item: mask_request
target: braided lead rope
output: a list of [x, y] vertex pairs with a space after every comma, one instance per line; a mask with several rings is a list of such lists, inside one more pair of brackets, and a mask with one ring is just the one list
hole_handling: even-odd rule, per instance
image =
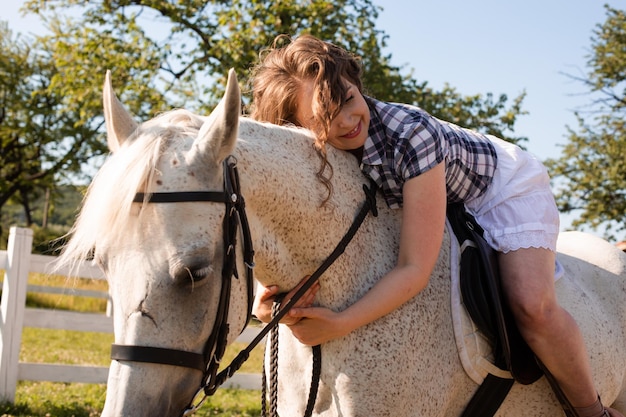
[[267, 383], [266, 378], [267, 376], [265, 360], [263, 360], [262, 369], [262, 376], [261, 409], [261, 416], [263, 417], [267, 417]]
[[[270, 333], [270, 339], [268, 343], [270, 346], [270, 402], [269, 417], [279, 417], [277, 409], [278, 397], [278, 338], [279, 326], [274, 326]], [[312, 416], [318, 392], [321, 373], [321, 345], [312, 346], [312, 378], [304, 417], [310, 417]], [[263, 360], [262, 381], [262, 397], [261, 401], [262, 409], [262, 417], [268, 417], [267, 410], [267, 376], [265, 362]], [[273, 318], [280, 310], [280, 307], [284, 294], [280, 294], [276, 298], [272, 307], [272, 314]]]
[[[270, 333], [271, 342], [270, 361], [270, 413], [269, 417], [278, 417], [277, 407], [278, 397], [278, 352], [279, 348], [278, 331], [279, 326], [274, 326]], [[280, 309], [280, 302], [278, 301], [273, 304], [272, 311], [272, 317], [276, 316]]]
[[[277, 394], [278, 390], [277, 386], [278, 350], [278, 325], [276, 325], [271, 328], [266, 346], [270, 346], [270, 400], [270, 417], [277, 417]], [[266, 362], [264, 359], [262, 369], [262, 396], [261, 400], [262, 412], [262, 417], [268, 417], [267, 393], [268, 389], [267, 382], [267, 375]], [[278, 294], [275, 299], [272, 308], [272, 317], [275, 317], [279, 310], [284, 294]]]

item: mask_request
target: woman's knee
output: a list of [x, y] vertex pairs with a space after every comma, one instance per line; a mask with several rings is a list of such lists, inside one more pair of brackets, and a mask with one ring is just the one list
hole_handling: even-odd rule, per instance
[[519, 326], [530, 330], [534, 329], [539, 330], [547, 327], [554, 321], [555, 315], [559, 313], [562, 309], [554, 297], [544, 296], [537, 293], [535, 297], [527, 296], [516, 298], [509, 297], [511, 310]]
[[554, 314], [559, 312], [561, 308], [557, 302], [554, 285], [554, 259], [553, 254], [546, 250], [527, 249], [500, 255], [499, 259], [503, 290], [508, 301], [513, 314], [519, 326], [542, 327], [551, 320]]

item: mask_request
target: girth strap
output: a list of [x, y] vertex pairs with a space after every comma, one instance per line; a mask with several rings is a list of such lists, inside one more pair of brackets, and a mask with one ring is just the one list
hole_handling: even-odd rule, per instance
[[492, 374], [487, 374], [481, 385], [475, 392], [472, 398], [465, 408], [462, 417], [489, 417], [494, 416], [512, 387], [515, 381], [513, 378], [502, 378]]

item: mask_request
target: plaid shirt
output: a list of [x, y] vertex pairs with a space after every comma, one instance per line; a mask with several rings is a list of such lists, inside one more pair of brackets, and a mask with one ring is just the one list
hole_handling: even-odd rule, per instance
[[382, 102], [369, 97], [365, 97], [370, 109], [371, 119], [367, 139], [364, 146], [361, 169], [381, 187], [387, 203], [392, 208], [402, 207], [402, 188], [405, 181], [427, 171], [442, 162], [446, 162], [446, 185], [448, 202], [464, 202], [480, 196], [491, 184], [497, 164], [497, 155], [494, 147], [485, 135], [436, 119], [420, 108], [408, 105]]

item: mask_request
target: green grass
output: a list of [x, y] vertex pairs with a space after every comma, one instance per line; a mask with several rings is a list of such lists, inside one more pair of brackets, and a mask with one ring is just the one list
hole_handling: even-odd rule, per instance
[[4, 417], [86, 417], [99, 416], [104, 404], [106, 385], [72, 383], [30, 382], [20, 381], [18, 384], [15, 404], [0, 404], [0, 414]]
[[[28, 293], [26, 303], [28, 307], [48, 308], [60, 310], [67, 310], [83, 312], [105, 312], [107, 303], [106, 299], [68, 295], [39, 293]], [[105, 280], [94, 280], [77, 278], [75, 279], [68, 279], [67, 277], [46, 275], [47, 274], [30, 274], [28, 284], [53, 287], [73, 288], [96, 291], [107, 292], [107, 284]]]
[[[55, 383], [49, 382], [19, 381], [14, 404], [0, 402], [0, 417], [98, 417], [104, 405], [106, 389], [104, 384]], [[110, 345], [113, 341], [113, 334], [44, 329], [24, 328], [22, 336], [22, 344], [20, 352], [20, 362], [78, 364], [105, 366], [109, 364]], [[208, 399], [196, 415], [201, 417], [206, 416], [243, 417], [257, 417], [261, 415], [261, 399], [259, 391], [228, 389], [222, 388], [212, 397]], [[31, 307], [93, 312], [103, 312], [106, 307], [106, 301], [92, 298], [66, 295], [29, 294], [28, 303]], [[260, 373], [262, 365], [263, 349], [259, 347], [252, 352], [248, 361], [244, 364], [239, 372]], [[31, 273], [29, 284], [53, 286], [68, 286], [65, 277], [49, 277]], [[106, 291], [105, 281], [78, 280], [69, 284], [75, 288]], [[228, 348], [223, 363], [228, 364], [246, 344], [236, 343]]]
[[[42, 382], [20, 382], [17, 387], [16, 404], [0, 403], [0, 416], [5, 417], [97, 417], [104, 406], [106, 387], [102, 385], [73, 383], [73, 384]], [[207, 400], [195, 415], [201, 417], [215, 416], [232, 417], [257, 417], [261, 416], [260, 405], [260, 392], [230, 389], [220, 389], [215, 395]]]

